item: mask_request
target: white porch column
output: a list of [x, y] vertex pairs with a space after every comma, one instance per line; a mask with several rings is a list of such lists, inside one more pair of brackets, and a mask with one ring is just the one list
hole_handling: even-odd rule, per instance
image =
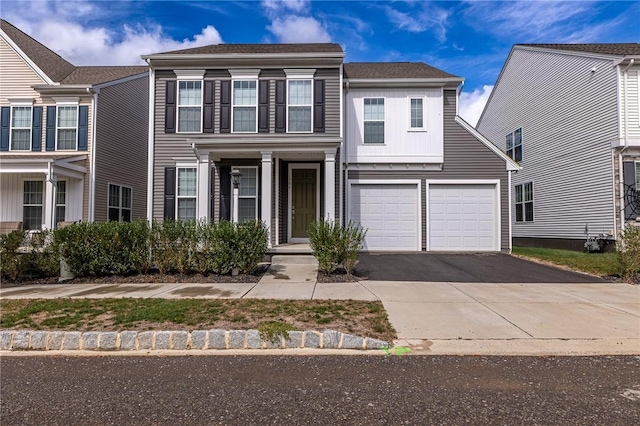
[[209, 214], [210, 198], [210, 184], [209, 180], [210, 176], [209, 153], [199, 153], [197, 163], [197, 192], [196, 196], [197, 201], [196, 216], [198, 220], [203, 220], [208, 221], [210, 216]]
[[335, 168], [336, 154], [335, 150], [325, 150], [325, 168], [324, 172], [325, 180], [324, 185], [325, 193], [324, 195], [325, 199], [324, 201], [325, 211], [324, 220], [335, 220]]
[[261, 220], [266, 224], [268, 231], [268, 247], [272, 247], [271, 236], [271, 227], [272, 187], [272, 151], [267, 151], [265, 152], [261, 152], [262, 157], [261, 188]]
[[42, 223], [44, 229], [53, 229], [55, 222], [55, 183], [54, 185], [55, 176], [50, 165], [48, 171], [45, 176], [44, 191], [43, 196], [44, 200], [43, 225]]

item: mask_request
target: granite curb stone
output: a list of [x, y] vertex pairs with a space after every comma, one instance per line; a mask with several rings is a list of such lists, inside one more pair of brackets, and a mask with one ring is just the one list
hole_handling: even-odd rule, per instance
[[237, 349], [293, 349], [297, 348], [316, 349], [326, 348], [337, 349], [379, 349], [388, 348], [391, 344], [380, 340], [360, 337], [342, 333], [334, 330], [326, 330], [322, 333], [314, 331], [290, 331], [285, 335], [273, 340], [263, 337], [258, 330], [230, 330], [214, 329], [212, 330], [176, 331], [146, 331], [96, 332], [5, 330], [0, 330], [0, 350], [7, 351], [34, 350], [42, 351], [53, 350], [127, 351], [140, 350]]

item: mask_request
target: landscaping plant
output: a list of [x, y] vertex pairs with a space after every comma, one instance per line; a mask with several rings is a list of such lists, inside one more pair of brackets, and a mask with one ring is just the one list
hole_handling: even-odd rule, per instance
[[621, 267], [623, 276], [627, 279], [632, 281], [640, 278], [640, 227], [636, 226], [627, 226], [622, 233], [618, 252], [617, 252]]
[[26, 235], [25, 231], [13, 231], [4, 235], [0, 235], [0, 276], [7, 276], [13, 280], [15, 280], [23, 274], [25, 264], [23, 258], [17, 251], [22, 244]]
[[333, 221], [320, 220], [312, 223], [309, 229], [309, 236], [312, 253], [318, 261], [320, 270], [326, 274], [333, 272], [338, 266], [342, 265], [348, 275], [352, 274], [356, 263], [359, 252], [362, 248], [362, 243], [366, 234], [366, 230], [363, 230], [359, 224], [349, 221], [346, 225]]

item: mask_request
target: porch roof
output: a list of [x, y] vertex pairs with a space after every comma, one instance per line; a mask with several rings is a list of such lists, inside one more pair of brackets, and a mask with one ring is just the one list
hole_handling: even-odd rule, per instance
[[86, 160], [89, 155], [83, 154], [72, 153], [64, 155], [52, 155], [48, 153], [24, 154], [4, 154], [0, 156], [0, 173], [48, 173], [52, 171], [57, 174], [63, 175], [76, 178], [82, 178], [87, 172], [87, 167], [73, 163]]

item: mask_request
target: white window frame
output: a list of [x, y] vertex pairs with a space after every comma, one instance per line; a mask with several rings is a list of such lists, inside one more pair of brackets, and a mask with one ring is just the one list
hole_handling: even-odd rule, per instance
[[[24, 178], [26, 179], [22, 179], [22, 213], [23, 229], [26, 230], [25, 226], [26, 224], [24, 214], [24, 207], [41, 207], [41, 222], [38, 227], [32, 230], [41, 230], [43, 226], [43, 223], [45, 219], [45, 213], [44, 209], [45, 205], [45, 198], [46, 192], [45, 183], [43, 180], [28, 178]], [[24, 195], [24, 187], [26, 182], [38, 182], [42, 183], [42, 200], [40, 204], [25, 204]]]
[[635, 164], [635, 183], [636, 191], [640, 191], [640, 161], [636, 161]]
[[[386, 128], [385, 124], [386, 120], [386, 103], [384, 97], [362, 97], [363, 115], [363, 122], [362, 135], [363, 139], [362, 140], [364, 145], [382, 146], [386, 144]], [[367, 120], [365, 117], [365, 104], [366, 100], [374, 100], [372, 99], [380, 100], [380, 98], [383, 102], [383, 120]], [[365, 137], [365, 122], [383, 122], [383, 142], [366, 142]]]
[[[11, 103], [10, 116], [9, 148], [10, 151], [22, 152], [26, 152], [31, 151], [33, 134], [33, 103]], [[14, 113], [14, 108], [27, 108], [27, 106], [30, 110], [29, 118], [30, 122], [30, 127], [14, 127], [13, 122], [15, 116]], [[13, 149], [13, 130], [29, 130], [28, 146], [27, 149]]]
[[[286, 128], [287, 133], [313, 133], [313, 128], [314, 92], [314, 82], [313, 78], [287, 78], [286, 103], [287, 104], [286, 111]], [[311, 95], [309, 104], [292, 105], [289, 103], [290, 87], [290, 82], [299, 82], [302, 81], [310, 81], [310, 91]], [[297, 130], [290, 130], [289, 127], [290, 122], [289, 117], [289, 113], [290, 107], [309, 107], [310, 111], [309, 131]]]
[[[247, 134], [254, 133], [258, 133], [258, 110], [259, 82], [257, 76], [254, 78], [232, 78], [231, 85], [231, 118], [230, 116], [231, 124], [231, 133]], [[255, 126], [254, 130], [250, 131], [241, 131], [235, 130], [234, 122], [235, 110], [236, 107], [241, 108], [249, 108], [253, 107], [255, 110]], [[236, 82], [254, 82], [256, 87], [255, 90], [255, 94], [254, 103], [251, 105], [235, 105], [235, 91], [234, 87]]]
[[[124, 222], [122, 214], [124, 210], [129, 210], [129, 223], [133, 220], [132, 214], [133, 202], [133, 191], [132, 187], [115, 183], [109, 182], [107, 190], [107, 219], [109, 219], [109, 210], [114, 209], [118, 209], [118, 222]], [[110, 202], [111, 190], [110, 192], [111, 186], [119, 187], [118, 205], [111, 205]], [[123, 188], [126, 188], [130, 190], [131, 198], [131, 207], [123, 207]]]
[[[426, 128], [426, 117], [425, 112], [426, 98], [423, 96], [409, 96], [408, 99], [408, 118], [409, 124], [408, 122], [409, 131], [424, 131]], [[422, 103], [422, 126], [416, 127], [412, 127], [412, 104], [411, 106], [413, 100], [420, 100]]]
[[[241, 172], [247, 169], [255, 169], [256, 173], [255, 172], [256, 180], [256, 193], [254, 196], [242, 195], [238, 194], [238, 199], [250, 199], [255, 198], [255, 216], [254, 220], [258, 220], [259, 216], [259, 191], [260, 185], [259, 166], [233, 166], [232, 170], [236, 169]], [[233, 202], [234, 204], [234, 197], [232, 196], [231, 206], [233, 211], [234, 207]], [[245, 179], [245, 173], [241, 178], [240, 184], [242, 184], [242, 180]]]
[[[197, 78], [190, 77], [186, 78], [177, 78], [176, 99], [176, 133], [189, 134], [203, 133], [203, 127], [204, 85], [204, 81], [203, 77]], [[180, 105], [180, 83], [187, 83], [190, 82], [196, 82], [200, 83], [200, 106], [190, 105]], [[198, 131], [180, 131], [180, 108], [199, 108], [200, 112], [199, 114], [200, 120], [200, 127]]]
[[[520, 223], [530, 223], [535, 221], [535, 204], [534, 189], [533, 182], [531, 181], [515, 185], [514, 190], [514, 198], [516, 206], [522, 205], [522, 214], [519, 218], [517, 212], [517, 206], [514, 210], [515, 218], [515, 222]], [[532, 215], [531, 220], [527, 220], [526, 215], [526, 205], [531, 202], [532, 209]], [[531, 197], [528, 201], [526, 198], [526, 191], [525, 189], [526, 185], [531, 185]], [[517, 192], [518, 194], [518, 187], [522, 188], [521, 189], [521, 201], [518, 201]]]
[[[56, 105], [56, 116], [55, 118], [56, 122], [55, 141], [56, 151], [78, 151], [79, 121], [79, 102], [58, 102]], [[76, 123], [75, 127], [59, 127], [59, 113], [61, 107], [65, 108], [70, 107], [74, 107], [76, 111], [75, 118], [76, 116]], [[62, 149], [58, 147], [59, 130], [68, 130], [73, 128], [75, 131], [75, 148], [68, 148]]]
[[[519, 163], [523, 161], [524, 156], [523, 147], [523, 134], [522, 127], [519, 128], [508, 134], [507, 133], [506, 140], [505, 153], [513, 160]], [[521, 157], [520, 160], [516, 160], [516, 147], [520, 146]], [[520, 144], [516, 145], [516, 132], [520, 131]], [[511, 143], [511, 148], [509, 148], [509, 143]]]
[[[56, 190], [55, 188], [56, 193], [54, 206], [55, 212], [55, 219], [54, 217], [56, 227], [59, 222], [65, 221], [67, 214], [67, 202], [69, 194], [69, 182], [66, 180], [58, 180], [56, 183]], [[64, 183], [65, 191], [64, 190], [65, 196], [65, 203], [59, 203], [58, 201], [59, 187], [60, 183]], [[58, 215], [58, 207], [64, 207], [65, 211], [65, 216], [61, 220]]]
[[[198, 184], [198, 171], [197, 164], [180, 164], [176, 166], [176, 181], [175, 194], [176, 198], [175, 209], [175, 216], [176, 220], [193, 220], [198, 218], [197, 196]], [[196, 181], [195, 182], [195, 191], [194, 195], [179, 195], [179, 173], [180, 169], [191, 169], [195, 170]], [[193, 219], [181, 219], [179, 216], [179, 199], [194, 199], [196, 203], [196, 208], [195, 215]]]

